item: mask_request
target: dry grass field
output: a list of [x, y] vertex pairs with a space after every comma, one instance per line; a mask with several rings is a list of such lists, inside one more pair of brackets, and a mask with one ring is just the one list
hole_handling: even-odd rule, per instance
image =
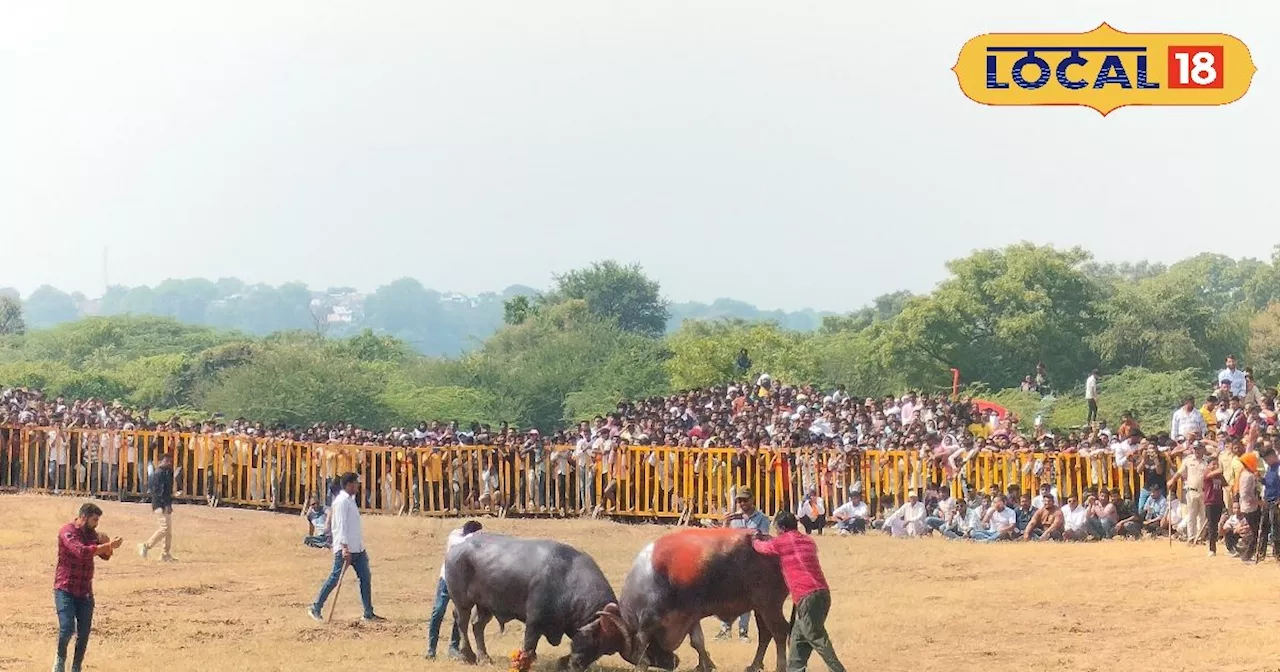
[[[1273, 564], [1255, 567], [1160, 542], [1117, 542], [1083, 545], [979, 545], [930, 539], [913, 541], [828, 536], [819, 540], [825, 567], [834, 589], [834, 607], [829, 627], [849, 670], [1211, 670], [1280, 670], [1280, 638], [1277, 634], [1280, 569]], [[329, 568], [329, 553], [300, 545], [306, 527], [296, 516], [189, 506], [174, 511], [176, 565], [144, 561], [131, 551], [153, 528], [146, 505], [106, 503], [101, 530], [126, 537], [126, 544], [111, 561], [97, 563], [97, 614], [86, 669], [106, 671], [307, 670], [334, 669], [460, 671], [467, 668], [453, 661], [430, 663], [423, 659], [425, 623], [439, 570], [445, 536], [458, 521], [370, 516], [366, 522], [374, 579], [374, 603], [388, 623], [362, 626], [355, 577], [344, 584], [333, 625], [316, 624], [303, 613]], [[0, 670], [45, 670], [51, 662], [56, 630], [51, 594], [56, 528], [73, 517], [79, 500], [0, 495], [0, 589], [5, 608], [0, 623]], [[591, 552], [618, 588], [633, 555], [663, 528], [588, 521], [509, 520], [486, 522], [490, 530], [533, 536], [554, 536]], [[711, 654], [722, 671], [741, 670], [755, 647], [735, 641], [710, 643]], [[514, 623], [503, 636], [490, 624], [490, 650], [498, 657], [518, 647], [520, 626]], [[537, 668], [545, 670], [555, 660], [543, 642]], [[616, 655], [600, 661], [605, 669], [619, 670], [627, 665]], [[687, 645], [679, 652], [685, 669], [696, 659]]]

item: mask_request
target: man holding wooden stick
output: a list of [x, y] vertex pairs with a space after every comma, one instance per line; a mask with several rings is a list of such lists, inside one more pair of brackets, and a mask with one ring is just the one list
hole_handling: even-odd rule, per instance
[[308, 615], [316, 621], [324, 621], [321, 610], [330, 593], [338, 586], [347, 566], [353, 566], [359, 581], [363, 610], [362, 620], [366, 622], [377, 622], [386, 620], [374, 613], [371, 596], [371, 579], [368, 558], [362, 535], [362, 523], [356, 497], [360, 488], [360, 476], [349, 471], [340, 478], [342, 490], [334, 500], [330, 509], [331, 521], [332, 545], [334, 560], [331, 573], [322, 586], [315, 602], [308, 609]]

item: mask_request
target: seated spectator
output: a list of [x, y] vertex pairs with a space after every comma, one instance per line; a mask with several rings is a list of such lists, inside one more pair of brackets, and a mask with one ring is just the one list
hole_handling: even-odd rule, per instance
[[869, 509], [866, 503], [862, 501], [861, 491], [853, 490], [850, 494], [850, 499], [833, 511], [833, 516], [836, 522], [836, 527], [841, 535], [865, 533], [868, 526]]
[[1115, 525], [1118, 519], [1115, 505], [1111, 500], [1110, 492], [1103, 488], [1096, 496], [1090, 495], [1087, 505], [1090, 511], [1088, 522], [1091, 534], [1098, 539], [1109, 539], [1113, 536]]
[[970, 537], [977, 541], [988, 542], [999, 540], [1012, 540], [1016, 534], [1016, 514], [1014, 510], [1006, 506], [1006, 499], [1003, 495], [995, 498], [991, 508], [984, 517], [983, 521], [984, 525], [970, 531]]
[[825, 504], [823, 498], [819, 495], [816, 487], [809, 487], [805, 498], [799, 506], [797, 518], [807, 534], [813, 534], [815, 530], [821, 535], [827, 523]]
[[904, 504], [895, 511], [885, 520], [884, 529], [894, 537], [920, 537], [926, 535], [928, 528], [925, 523], [925, 505], [919, 501], [919, 495], [914, 489], [908, 492], [908, 502]]
[[1062, 508], [1064, 523], [1063, 538], [1068, 541], [1085, 541], [1089, 535], [1089, 509], [1080, 503], [1077, 496], [1073, 494], [1067, 497], [1067, 505]]
[[1015, 510], [1016, 528], [1016, 533], [1020, 536], [1024, 534], [1031, 521], [1038, 509], [1032, 505], [1032, 498], [1031, 494], [1023, 493]]
[[943, 536], [949, 539], [957, 539], [968, 538], [973, 531], [982, 527], [982, 518], [978, 509], [970, 509], [962, 499], [951, 514], [951, 518], [941, 529]]
[[926, 516], [925, 523], [930, 530], [941, 530], [951, 519], [953, 513], [956, 509], [957, 501], [952, 495], [948, 488], [939, 494], [937, 500], [931, 508], [927, 501], [925, 507], [932, 510], [930, 514]]
[[1062, 511], [1056, 506], [1052, 495], [1042, 495], [1043, 506], [1034, 513], [1023, 534], [1023, 539], [1027, 541], [1034, 540], [1046, 540], [1061, 541], [1063, 537], [1064, 525], [1064, 517]]
[[1248, 533], [1248, 523], [1240, 512], [1239, 503], [1232, 502], [1229, 516], [1224, 516], [1219, 524], [1219, 536], [1223, 539], [1228, 552], [1231, 557], [1239, 557], [1239, 545], [1243, 536]]
[[1124, 499], [1117, 488], [1112, 488], [1110, 498], [1115, 507], [1116, 522], [1112, 529], [1112, 537], [1131, 538], [1138, 539], [1141, 535], [1141, 524], [1140, 517], [1132, 500]]
[[1142, 531], [1151, 536], [1160, 536], [1164, 531], [1164, 526], [1167, 521], [1165, 515], [1168, 508], [1168, 503], [1164, 496], [1163, 489], [1158, 487], [1150, 490], [1144, 490], [1147, 494], [1145, 504], [1141, 509]]
[[332, 542], [330, 522], [326, 510], [318, 501], [314, 495], [308, 497], [308, 502], [301, 515], [308, 525], [308, 532], [304, 539], [304, 545], [316, 548], [329, 548]]

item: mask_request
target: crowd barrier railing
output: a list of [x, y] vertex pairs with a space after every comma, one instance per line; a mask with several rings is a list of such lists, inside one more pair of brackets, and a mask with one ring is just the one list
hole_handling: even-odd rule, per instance
[[[960, 497], [966, 484], [984, 493], [1016, 484], [1027, 494], [1048, 483], [1062, 500], [1102, 488], [1119, 489], [1123, 497], [1135, 500], [1144, 483], [1133, 465], [1116, 466], [1109, 455], [1014, 453], [975, 453], [968, 461], [952, 463], [913, 451], [843, 451], [621, 446], [600, 455], [563, 445], [532, 449], [515, 446], [392, 447], [313, 443], [235, 435], [21, 426], [0, 428], [0, 491], [46, 493], [136, 501], [145, 498], [148, 477], [163, 453], [174, 457], [176, 501], [299, 511], [314, 497], [325, 503], [339, 475], [352, 470], [362, 475], [361, 507], [381, 513], [453, 516], [486, 514], [563, 516], [592, 514], [609, 518], [675, 521], [722, 517], [732, 509], [736, 494], [749, 487], [757, 506], [767, 514], [796, 509], [811, 488], [822, 497], [828, 515], [849, 497], [851, 486], [858, 484], [873, 514], [906, 502], [908, 492], [941, 484]], [[1164, 477], [1177, 471], [1177, 460], [1171, 460]]]

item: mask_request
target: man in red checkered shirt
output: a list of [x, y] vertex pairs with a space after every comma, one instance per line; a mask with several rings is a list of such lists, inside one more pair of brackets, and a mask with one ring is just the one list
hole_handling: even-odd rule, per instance
[[94, 558], [105, 550], [119, 548], [123, 541], [120, 536], [104, 544], [96, 529], [103, 511], [96, 504], [85, 503], [80, 508], [76, 519], [59, 529], [57, 563], [55, 572], [54, 597], [59, 624], [57, 651], [53, 672], [64, 672], [68, 645], [73, 635], [76, 639], [71, 671], [80, 672], [87, 648], [94, 608], [93, 588]]
[[825, 622], [831, 606], [830, 590], [820, 565], [816, 544], [811, 537], [798, 532], [798, 521], [790, 511], [781, 511], [773, 521], [780, 534], [775, 539], [753, 539], [754, 550], [762, 554], [777, 557], [780, 562], [784, 580], [790, 592], [794, 604], [787, 667], [787, 672], [804, 672], [811, 653], [817, 652], [832, 672], [846, 672], [838, 659], [825, 627]]

